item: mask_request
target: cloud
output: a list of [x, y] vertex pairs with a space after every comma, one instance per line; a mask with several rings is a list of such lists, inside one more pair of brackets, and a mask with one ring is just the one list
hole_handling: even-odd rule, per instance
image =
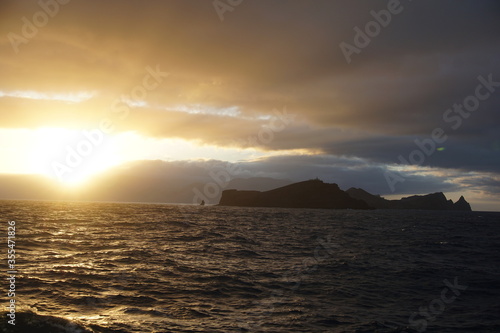
[[[34, 14], [41, 9], [36, 1], [3, 2], [0, 17], [0, 72], [0, 128], [68, 127], [75, 128], [97, 128], [102, 118], [111, 117], [116, 132], [134, 131], [152, 138], [181, 138], [218, 146], [249, 146], [248, 137], [254, 137], [266, 126], [275, 109], [286, 107], [297, 119], [273, 137], [270, 142], [258, 142], [258, 149], [283, 151], [298, 149], [321, 154], [330, 160], [332, 155], [363, 161], [368, 183], [389, 164], [398, 163], [398, 156], [408, 154], [415, 148], [414, 139], [426, 139], [435, 127], [444, 127], [449, 138], [442, 150], [427, 158], [425, 165], [433, 167], [498, 173], [499, 114], [500, 95], [496, 94], [482, 103], [479, 109], [455, 131], [442, 121], [444, 111], [474, 92], [478, 76], [492, 74], [496, 81], [500, 81], [499, 5], [497, 1], [401, 1], [403, 10], [347, 64], [339, 46], [341, 42], [353, 43], [355, 25], [363, 29], [366, 23], [374, 19], [370, 12], [387, 8], [387, 1], [246, 1], [227, 14], [222, 23], [210, 1], [71, 1], [59, 7], [59, 12], [15, 53], [7, 37], [10, 32], [22, 35], [23, 17], [32, 20]], [[134, 88], [142, 83], [148, 66], [170, 73], [157, 88], [150, 90], [143, 99], [129, 105], [129, 115], [121, 119], [111, 111], [115, 102], [129, 98]], [[58, 95], [92, 92], [92, 98], [76, 103], [54, 99], [29, 99], [6, 93], [31, 91]], [[304, 171], [295, 170], [297, 176], [312, 171], [328, 170], [334, 175], [340, 168], [309, 168], [299, 156], [287, 162], [300, 165]], [[434, 188], [448, 186], [442, 179], [426, 177], [425, 185]], [[420, 178], [414, 175], [414, 191]], [[354, 168], [352, 176], [362, 177]], [[374, 183], [373, 190], [382, 188]]]
[[[460, 195], [465, 195], [468, 201], [485, 210], [498, 210], [498, 193], [500, 193], [500, 178], [492, 174], [482, 173], [464, 173], [457, 170], [439, 169], [419, 169], [399, 172], [406, 180], [399, 184], [395, 193], [390, 191], [384, 177], [387, 167], [381, 164], [377, 165], [358, 158], [325, 156], [277, 156], [249, 162], [233, 163], [218, 160], [200, 161], [135, 161], [112, 169], [98, 176], [94, 181], [79, 189], [69, 191], [58, 186], [55, 182], [39, 176], [21, 175], [0, 175], [1, 186], [0, 198], [59, 200], [95, 200], [141, 202], [182, 202], [193, 203], [196, 193], [196, 189], [202, 193], [213, 193], [210, 203], [216, 203], [223, 190], [238, 186], [254, 186], [260, 190], [273, 188], [317, 177], [329, 183], [337, 183], [344, 190], [353, 187], [362, 188], [374, 194], [400, 198], [407, 195], [443, 192], [457, 200]], [[212, 184], [210, 188], [206, 190], [208, 184]]]

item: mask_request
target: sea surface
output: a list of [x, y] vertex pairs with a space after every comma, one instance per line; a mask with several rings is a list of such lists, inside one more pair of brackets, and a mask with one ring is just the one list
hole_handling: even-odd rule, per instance
[[[8, 324], [5, 309], [8, 284], [2, 277], [2, 321], [0, 327], [3, 332], [323, 332], [500, 332], [500, 213], [475, 212], [314, 210], [306, 209], [251, 208], [181, 205], [14, 201], [0, 201], [0, 207], [5, 253], [7, 248], [7, 221], [16, 220], [16, 326]], [[3, 255], [3, 276], [7, 276], [6, 254]]]

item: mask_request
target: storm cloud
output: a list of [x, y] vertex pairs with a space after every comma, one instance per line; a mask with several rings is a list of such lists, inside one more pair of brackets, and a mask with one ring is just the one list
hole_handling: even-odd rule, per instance
[[[110, 119], [115, 133], [133, 131], [154, 139], [177, 138], [220, 147], [254, 148], [267, 152], [283, 152], [286, 156], [266, 158], [259, 162], [244, 160], [251, 175], [285, 176], [295, 179], [320, 176], [346, 186], [357, 186], [357, 182], [380, 194], [385, 183], [384, 172], [402, 165], [399, 155], [408, 160], [413, 150], [421, 148], [414, 142], [429, 139], [436, 128], [441, 128], [448, 139], [436, 144], [420, 165], [426, 172], [404, 171], [407, 181], [399, 186], [396, 193], [468, 189], [475, 184], [489, 193], [497, 193], [500, 161], [500, 96], [495, 85], [474, 111], [459, 121], [444, 117], [446, 112], [475, 93], [481, 77], [500, 83], [500, 6], [498, 1], [306, 1], [246, 0], [220, 15], [211, 1], [66, 1], [46, 0], [21, 2], [10, 0], [0, 4], [0, 73], [0, 129], [40, 128], [45, 126], [84, 129], [98, 128], [103, 119]], [[357, 30], [366, 33], [367, 24], [392, 4], [400, 9], [374, 36], [347, 59], [340, 45], [346, 43], [356, 47]], [[295, 118], [269, 140], [249, 140], [269, 125], [276, 112], [285, 109]], [[163, 74], [154, 89], [140, 90], [151, 70]], [[451, 183], [441, 176], [442, 172], [459, 176], [476, 174], [467, 181]], [[43, 24], [40, 12], [46, 13], [48, 24]], [[307, 156], [290, 153], [301, 149]], [[118, 107], [127, 109], [126, 117]], [[151, 85], [156, 82], [150, 77], [147, 82]]]

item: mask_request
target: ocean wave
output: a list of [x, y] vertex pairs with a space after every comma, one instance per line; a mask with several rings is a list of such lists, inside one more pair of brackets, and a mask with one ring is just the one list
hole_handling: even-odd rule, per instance
[[[446, 304], [433, 321], [428, 321], [427, 332], [499, 332], [500, 289], [498, 285], [500, 228], [498, 214], [474, 220], [446, 219], [442, 214], [427, 212], [423, 215], [394, 212], [331, 211], [205, 207], [182, 207], [183, 215], [176, 206], [123, 204], [35, 203], [20, 203], [14, 212], [19, 223], [19, 273], [16, 277], [16, 302], [30, 306], [33, 312], [18, 308], [16, 331], [11, 331], [4, 320], [1, 332], [45, 333], [180, 332], [314, 332], [413, 332], [407, 320], [411, 314], [439, 303], [445, 280], [469, 286], [459, 295], [447, 293], [448, 297], [456, 296], [456, 302]], [[0, 215], [11, 207], [0, 201]]]

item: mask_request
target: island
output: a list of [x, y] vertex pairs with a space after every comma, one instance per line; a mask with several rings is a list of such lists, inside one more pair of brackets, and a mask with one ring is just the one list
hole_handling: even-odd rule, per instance
[[388, 200], [378, 195], [374, 195], [362, 189], [352, 188], [346, 191], [341, 190], [337, 184], [325, 183], [318, 179], [307, 180], [267, 191], [252, 191], [232, 189], [224, 190], [218, 206], [266, 207], [299, 208], [334, 209], [405, 209], [438, 210], [472, 211], [470, 205], [462, 195], [456, 203], [449, 199], [441, 192], [424, 195], [417, 195], [403, 198], [399, 200]]
[[325, 183], [318, 179], [295, 183], [264, 192], [258, 191], [241, 191], [233, 189], [223, 191], [219, 204], [221, 206], [267, 207], [300, 208], [342, 209], [372, 209], [367, 203], [361, 200], [353, 198], [347, 193], [341, 190], [337, 184], [331, 184]]

